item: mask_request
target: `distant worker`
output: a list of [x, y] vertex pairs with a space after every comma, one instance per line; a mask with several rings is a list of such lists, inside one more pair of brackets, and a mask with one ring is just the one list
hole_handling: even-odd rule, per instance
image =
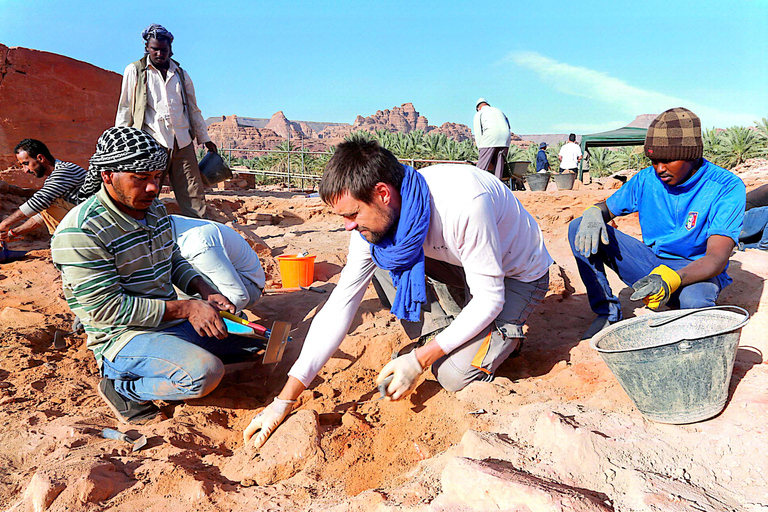
[[550, 165], [546, 154], [547, 144], [546, 142], [541, 142], [539, 146], [539, 151], [537, 152], [536, 169], [536, 173], [547, 173], [550, 169]]
[[251, 248], [246, 240], [230, 227], [210, 220], [197, 219], [170, 214], [174, 239], [178, 245], [181, 254], [199, 273], [207, 278], [219, 292], [230, 300], [238, 312], [254, 304], [261, 295], [265, 285], [265, 274], [257, 255]]
[[190, 217], [205, 218], [206, 208], [204, 187], [196, 156], [193, 140], [205, 145], [209, 152], [217, 152], [217, 148], [208, 135], [206, 124], [197, 105], [194, 87], [191, 79], [175, 60], [171, 59], [173, 35], [159, 24], [152, 24], [141, 33], [145, 43], [145, 57], [125, 67], [115, 126], [131, 126], [145, 131], [170, 152], [167, 174], [182, 215]]
[[582, 151], [580, 147], [576, 142], [576, 135], [572, 133], [568, 137], [568, 142], [561, 147], [558, 155], [558, 159], [560, 162], [560, 173], [567, 172], [571, 172], [576, 173], [578, 169], [578, 164], [582, 157]]
[[[203, 279], [182, 256], [173, 238], [171, 222], [162, 203], [157, 200], [161, 177], [167, 162], [167, 151], [146, 133], [132, 127], [113, 127], [104, 132], [90, 161], [90, 170], [100, 170], [104, 183], [97, 193], [76, 207], [63, 219], [53, 237], [51, 253], [55, 266], [61, 271], [63, 290], [69, 306], [85, 327], [88, 348], [92, 350], [103, 377], [97, 391], [121, 422], [140, 423], [156, 416], [159, 411], [152, 400], [181, 400], [205, 396], [217, 387], [224, 373], [222, 357], [233, 358], [247, 357], [258, 348], [253, 340], [229, 335], [218, 310], [236, 311], [234, 305]], [[178, 300], [174, 285], [189, 295], [199, 294], [203, 300]]]
[[291, 411], [293, 403], [342, 344], [372, 278], [381, 301], [401, 320], [407, 335], [418, 342], [416, 348], [387, 363], [378, 375], [378, 384], [392, 376], [386, 392], [395, 401], [412, 393], [425, 369], [431, 367], [439, 383], [450, 392], [458, 391], [474, 381], [491, 381], [500, 364], [521, 349], [526, 319], [545, 297], [549, 280], [548, 268], [552, 263], [536, 220], [525, 210], [506, 185], [473, 166], [443, 164], [415, 170], [398, 162], [394, 155], [374, 141], [348, 142], [341, 143], [326, 167], [319, 189], [321, 198], [340, 216], [351, 235], [347, 260], [337, 287], [313, 320], [299, 357], [289, 372], [288, 381], [273, 402], [254, 418], [244, 433], [244, 439], [258, 448]]
[[[654, 119], [647, 131], [644, 150], [653, 165], [642, 170], [605, 201], [590, 207], [569, 225], [569, 239], [581, 278], [585, 285], [591, 308], [598, 315], [582, 339], [590, 338], [605, 327], [622, 319], [621, 304], [609, 286], [604, 266], [614, 269], [622, 281], [634, 289], [631, 300], [643, 300], [648, 307], [655, 310], [666, 304], [675, 310], [713, 306], [719, 294], [732, 280], [726, 273], [729, 258], [741, 232], [745, 205], [745, 185], [736, 175], [704, 159], [700, 119], [686, 108], [674, 108], [664, 112]], [[625, 234], [605, 224], [615, 217], [629, 214], [639, 212], [642, 241]]]
[[[41, 189], [36, 192], [14, 212], [0, 223], [0, 240], [4, 241], [15, 238], [33, 230], [39, 226], [44, 225], [52, 235], [60, 221], [78, 202], [78, 195], [85, 179], [86, 170], [75, 164], [55, 159], [45, 144], [37, 139], [24, 139], [14, 147], [14, 152], [19, 163], [26, 171], [32, 173], [38, 178], [48, 176]], [[24, 221], [19, 227], [13, 227]]]
[[747, 193], [746, 202], [746, 211], [744, 217], [744, 224], [741, 232], [739, 236], [739, 250], [754, 249], [768, 250], [768, 185], [764, 185]]
[[503, 177], [504, 167], [511, 140], [510, 124], [506, 116], [500, 109], [493, 107], [483, 98], [479, 98], [476, 104], [476, 113], [474, 117], [474, 134], [479, 153], [477, 167], [484, 170], [494, 173], [499, 180]]

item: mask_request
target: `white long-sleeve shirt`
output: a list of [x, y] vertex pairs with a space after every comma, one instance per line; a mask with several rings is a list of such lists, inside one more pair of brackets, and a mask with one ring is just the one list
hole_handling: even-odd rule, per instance
[[243, 237], [230, 227], [213, 221], [170, 214], [174, 238], [178, 245], [181, 255], [201, 274], [208, 278], [219, 291], [233, 303], [239, 312], [256, 298], [249, 295], [247, 282], [251, 282], [263, 290], [265, 283], [265, 275], [258, 257]]
[[[492, 175], [472, 166], [453, 164], [441, 164], [419, 170], [428, 184], [431, 195], [431, 220], [423, 248], [426, 257], [463, 267], [472, 298], [450, 326], [436, 336], [436, 341], [445, 353], [449, 353], [473, 337], [498, 316], [505, 302], [504, 277], [511, 277], [528, 283], [543, 276], [553, 262], [545, 247], [541, 231], [535, 220], [504, 185]], [[308, 386], [343, 341], [376, 267], [370, 255], [370, 246], [358, 232], [352, 232], [350, 238], [348, 258], [337, 285], [325, 305], [312, 322], [300, 355], [289, 374]]]
[[486, 105], [477, 112], [474, 117], [473, 127], [476, 144], [478, 148], [495, 147], [509, 147], [511, 140], [511, 135], [510, 126], [507, 117], [500, 109]]
[[[169, 149], [173, 148], [175, 137], [179, 148], [184, 148], [192, 142], [189, 124], [184, 108], [179, 77], [180, 68], [172, 60], [164, 80], [161, 72], [147, 58], [147, 103], [144, 119], [144, 129], [159, 143]], [[133, 112], [132, 108], [138, 76], [137, 69], [132, 63], [125, 68], [122, 82], [121, 93], [116, 117], [115, 126], [131, 126], [133, 122]], [[210, 140], [205, 122], [197, 105], [194, 87], [190, 76], [185, 72], [184, 80], [190, 119], [192, 124], [192, 132], [200, 145]]]

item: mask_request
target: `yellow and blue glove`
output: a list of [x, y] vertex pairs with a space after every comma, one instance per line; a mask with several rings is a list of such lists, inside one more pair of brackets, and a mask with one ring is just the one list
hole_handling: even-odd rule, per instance
[[670, 268], [664, 265], [660, 265], [652, 270], [650, 274], [636, 281], [631, 287], [636, 291], [631, 295], [630, 300], [638, 300], [642, 299], [648, 308], [655, 310], [664, 305], [668, 302], [671, 296], [681, 285], [681, 278], [679, 274]]

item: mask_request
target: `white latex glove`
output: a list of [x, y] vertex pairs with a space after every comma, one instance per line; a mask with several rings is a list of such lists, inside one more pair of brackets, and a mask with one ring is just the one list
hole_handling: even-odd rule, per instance
[[387, 389], [387, 394], [393, 400], [398, 400], [408, 395], [415, 388], [418, 378], [424, 371], [416, 356], [416, 351], [414, 350], [406, 354], [398, 357], [384, 366], [377, 378], [377, 385], [383, 381], [390, 375], [394, 375], [392, 380]]
[[[243, 433], [243, 439], [246, 444], [253, 438], [253, 448], [260, 449], [271, 434], [284, 419], [289, 415], [296, 400], [284, 400], [276, 397], [272, 403], [254, 417]], [[254, 434], [260, 429], [260, 433], [254, 438]]]

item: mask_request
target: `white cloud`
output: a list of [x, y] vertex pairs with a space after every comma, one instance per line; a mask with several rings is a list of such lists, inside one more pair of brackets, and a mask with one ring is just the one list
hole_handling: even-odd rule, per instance
[[[603, 72], [559, 62], [535, 52], [514, 52], [503, 60], [532, 70], [556, 89], [565, 94], [587, 98], [613, 106], [613, 117], [618, 113], [626, 114], [630, 120], [634, 115], [649, 113], [659, 113], [673, 107], [684, 106], [698, 115], [702, 120], [704, 127], [718, 126], [725, 127], [736, 125], [750, 125], [759, 117], [755, 114], [732, 113], [654, 91], [640, 89]], [[593, 126], [606, 126], [602, 123]], [[612, 127], [617, 128], [621, 123]]]

